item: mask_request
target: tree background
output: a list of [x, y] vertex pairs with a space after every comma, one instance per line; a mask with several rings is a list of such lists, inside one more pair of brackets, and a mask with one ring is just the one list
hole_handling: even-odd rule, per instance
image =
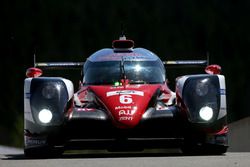
[[[250, 111], [248, 107], [250, 90], [249, 83], [250, 45], [250, 1], [246, 0], [194, 0], [190, 1], [180, 0], [104, 0], [91, 0], [1, 0], [0, 5], [1, 25], [0, 29], [1, 53], [1, 73], [0, 126], [0, 144], [3, 144], [22, 147], [23, 143], [23, 89], [26, 69], [33, 66], [33, 54], [37, 54], [37, 61], [84, 61], [92, 53], [102, 48], [111, 47], [112, 40], [118, 38], [121, 32], [121, 24], [124, 24], [126, 37], [135, 41], [135, 47], [143, 47], [155, 52], [162, 60], [187, 59], [204, 59], [209, 52], [210, 58], [210, 64], [219, 64], [222, 68], [222, 72], [226, 77], [228, 117], [230, 123], [250, 115]], [[78, 80], [76, 73], [68, 76]]]

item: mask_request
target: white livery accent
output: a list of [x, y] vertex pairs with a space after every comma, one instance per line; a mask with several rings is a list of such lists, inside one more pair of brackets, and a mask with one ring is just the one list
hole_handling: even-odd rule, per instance
[[169, 105], [173, 105], [174, 103], [175, 98], [176, 100], [176, 93], [171, 91], [170, 92], [171, 95], [167, 103], [164, 103], [169, 106]]
[[115, 91], [107, 92], [107, 97], [117, 95], [135, 95], [144, 96], [144, 92], [140, 91], [132, 90], [124, 90], [120, 91]]
[[[35, 123], [35, 122], [32, 116], [30, 105], [30, 88], [31, 82], [33, 78], [26, 78], [24, 82], [24, 115], [25, 119], [33, 123]], [[24, 125], [25, 123], [27, 121], [24, 121]]]
[[176, 88], [180, 94], [179, 93], [180, 97], [182, 97], [182, 93], [184, 84], [188, 78], [188, 76], [183, 76], [176, 79]]
[[62, 80], [65, 84], [67, 88], [68, 94], [68, 100], [69, 100], [73, 97], [74, 93], [74, 88], [73, 84], [70, 80], [62, 78]]
[[218, 75], [220, 86], [220, 109], [219, 114], [217, 119], [219, 119], [227, 115], [227, 111], [226, 100], [226, 92], [225, 77], [222, 75]]

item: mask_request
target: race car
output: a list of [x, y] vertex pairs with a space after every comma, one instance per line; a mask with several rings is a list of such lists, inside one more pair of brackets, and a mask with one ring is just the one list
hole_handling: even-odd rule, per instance
[[[193, 60], [163, 61], [154, 53], [144, 48], [134, 48], [134, 41], [123, 36], [112, 42], [112, 48], [106, 48], [99, 50], [91, 55], [83, 62], [56, 62], [34, 63], [34, 67], [28, 68], [26, 72], [27, 77], [24, 82], [24, 152], [26, 157], [39, 157], [60, 155], [66, 150], [83, 149], [98, 149], [112, 151], [141, 151], [154, 148], [180, 148], [184, 153], [193, 154], [222, 154], [226, 152], [228, 147], [228, 127], [227, 122], [225, 77], [220, 74], [222, 68], [218, 65], [209, 65], [207, 60]], [[188, 68], [194, 66], [204, 67], [205, 72], [201, 74], [184, 75], [176, 78], [174, 91], [169, 88], [166, 75], [171, 66]], [[55, 69], [64, 70], [73, 68], [82, 69], [82, 77], [77, 91], [72, 81], [62, 77], [42, 76], [44, 70], [51, 70]]]

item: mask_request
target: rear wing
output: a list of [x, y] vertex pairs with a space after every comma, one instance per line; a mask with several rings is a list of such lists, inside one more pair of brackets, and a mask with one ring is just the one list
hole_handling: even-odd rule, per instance
[[169, 67], [176, 67], [174, 68], [182, 67], [180, 68], [184, 67], [182, 68], [189, 67], [205, 67], [209, 65], [209, 60], [177, 60], [173, 61], [163, 61], [164, 66]]
[[[34, 66], [35, 67], [47, 70], [53, 70], [70, 69], [82, 69], [84, 64], [84, 62], [40, 62], [36, 63], [35, 61]], [[175, 61], [163, 61], [163, 64], [167, 67], [176, 67], [174, 68], [183, 67], [181, 68], [190, 67], [205, 67], [209, 65], [209, 64], [208, 60], [177, 60]]]
[[34, 67], [41, 68], [39, 69], [51, 70], [55, 70], [70, 69], [81, 69], [83, 68], [84, 62], [37, 62], [39, 63], [34, 62]]

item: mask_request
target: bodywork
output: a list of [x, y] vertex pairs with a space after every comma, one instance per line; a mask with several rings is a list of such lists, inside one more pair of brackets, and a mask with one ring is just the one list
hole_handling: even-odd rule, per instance
[[[93, 149], [122, 150], [142, 150], [146, 148], [159, 148], [180, 147], [185, 152], [196, 149], [206, 152], [221, 153], [226, 152], [228, 127], [227, 128], [226, 94], [225, 78], [217, 72], [206, 74], [187, 75], [176, 78], [176, 91], [170, 90], [167, 83], [166, 70], [168, 65], [182, 66], [187, 65], [204, 65], [204, 61], [161, 61], [159, 57], [149, 50], [142, 48], [133, 48], [131, 40], [118, 40], [113, 43], [113, 48], [101, 49], [90, 56], [85, 62], [71, 63], [37, 63], [35, 68], [29, 70], [29, 77], [24, 80], [24, 138], [25, 152], [27, 156], [32, 156], [34, 152], [40, 155], [44, 154], [44, 150], [55, 150], [59, 148], [63, 150], [72, 149]], [[40, 73], [39, 68], [66, 68], [73, 67], [82, 68], [83, 76], [79, 89], [75, 90], [73, 84], [70, 80], [60, 77], [43, 77], [34, 74]], [[207, 70], [215, 68], [210, 66]]]

